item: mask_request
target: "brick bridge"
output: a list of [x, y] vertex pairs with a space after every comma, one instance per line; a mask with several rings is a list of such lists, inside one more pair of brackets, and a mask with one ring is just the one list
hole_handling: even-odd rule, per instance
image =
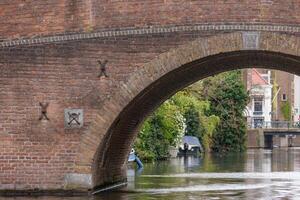
[[[230, 0], [200, 1], [184, 0], [122, 1], [84, 0], [47, 0], [41, 1], [25, 0], [1, 0], [0, 5], [0, 190], [19, 190], [90, 189], [124, 181], [127, 155], [142, 122], [160, 103], [182, 88], [202, 78], [227, 70], [256, 66], [279, 69], [300, 75], [300, 2], [296, 0], [254, 0], [236, 1]], [[66, 109], [81, 109], [68, 111], [81, 114], [71, 121], [73, 128], [67, 127], [70, 120]], [[106, 76], [100, 73], [99, 61], [106, 66]]]

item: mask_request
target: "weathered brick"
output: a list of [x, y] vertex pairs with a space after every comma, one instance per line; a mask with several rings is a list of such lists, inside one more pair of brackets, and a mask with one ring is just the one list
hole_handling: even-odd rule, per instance
[[[300, 19], [297, 12], [300, 5], [298, 1], [269, 4], [258, 0], [235, 3], [231, 1], [139, 1], [134, 3], [129, 1], [100, 1], [68, 0], [64, 1], [52, 0], [38, 2], [30, 0], [25, 2], [20, 0], [12, 1], [0, 1], [0, 36], [5, 42], [0, 45], [0, 189], [59, 189], [63, 187], [66, 174], [80, 173], [93, 175], [94, 187], [114, 181], [124, 180], [125, 161], [131, 145], [138, 132], [139, 125], [162, 101], [177, 90], [196, 80], [218, 72], [239, 67], [244, 67], [254, 63], [273, 67], [300, 74], [300, 70], [294, 62], [299, 58], [287, 59], [292, 55], [299, 56], [300, 51], [299, 28]], [[84, 108], [84, 127], [80, 129], [68, 130], [64, 128], [64, 108]], [[259, 48], [255, 54], [243, 51], [242, 33], [236, 31], [250, 31], [261, 31]], [[99, 67], [97, 60], [109, 60], [107, 67], [108, 78], [98, 77]], [[39, 121], [41, 109], [38, 102], [49, 102], [48, 115], [50, 120]], [[259, 51], [266, 50], [270, 54]], [[14, 41], [8, 39], [20, 39]]]

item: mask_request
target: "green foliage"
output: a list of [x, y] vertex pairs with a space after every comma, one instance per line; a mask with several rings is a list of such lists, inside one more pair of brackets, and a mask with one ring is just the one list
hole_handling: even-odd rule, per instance
[[200, 134], [202, 129], [201, 128], [200, 123], [200, 119], [198, 111], [193, 107], [191, 107], [187, 109], [185, 113], [184, 111], [184, 115], [183, 115], [186, 120], [186, 124], [185, 135], [195, 136], [201, 138], [202, 140], [202, 135]]
[[135, 143], [135, 149], [139, 155], [143, 160], [149, 161], [165, 159], [169, 157], [168, 151], [170, 146], [176, 146], [181, 139], [184, 133], [185, 128], [184, 119], [180, 112], [179, 108], [175, 105], [172, 101], [168, 100], [157, 109], [155, 113], [146, 120]]
[[192, 92], [193, 88], [192, 87], [186, 89], [181, 92], [179, 92], [172, 98], [176, 105], [180, 107], [184, 117], [185, 117], [186, 121], [185, 120], [186, 126], [185, 135], [189, 135], [198, 137], [202, 143], [206, 151], [210, 150], [212, 140], [212, 136], [215, 129], [219, 122], [219, 118], [214, 115], [209, 115], [205, 114], [210, 110], [210, 102], [205, 100], [201, 100], [199, 96]]
[[246, 131], [246, 122], [243, 116], [243, 112], [248, 102], [249, 97], [247, 92], [241, 80], [241, 76], [240, 71], [231, 71], [206, 79], [203, 83], [203, 92], [205, 98], [211, 102], [211, 108], [209, 113], [212, 115], [216, 115], [220, 118], [220, 122], [217, 127], [216, 132], [213, 136], [213, 150], [218, 152], [235, 151], [241, 151], [245, 149]]
[[206, 112], [209, 110], [210, 106], [208, 101], [199, 100], [188, 91], [186, 89], [185, 91], [179, 92], [164, 103], [157, 109], [155, 113], [146, 120], [135, 143], [135, 148], [140, 157], [144, 160], [152, 161], [155, 160], [159, 160], [168, 158], [168, 150], [170, 146], [178, 146], [184, 134], [187, 135], [192, 135], [197, 137], [204, 141], [203, 144], [205, 149], [208, 149], [211, 142], [212, 134], [219, 121], [217, 116], [206, 116]]
[[211, 150], [212, 143], [213, 141], [213, 137], [220, 121], [219, 117], [214, 115], [212, 115], [207, 117], [205, 116], [201, 116], [200, 119], [200, 125], [202, 128], [201, 134], [202, 138], [200, 138], [204, 147], [205, 151], [207, 151], [207, 152]]
[[289, 102], [288, 101], [286, 102], [281, 102], [281, 111], [283, 114], [283, 116], [286, 121], [290, 121], [291, 119], [291, 106]]
[[245, 148], [246, 128], [246, 123], [243, 117], [243, 113], [248, 101], [248, 95], [241, 80], [241, 76], [239, 71], [234, 71], [221, 74], [198, 82], [190, 86], [179, 92], [165, 102], [145, 121], [139, 134], [134, 147], [139, 156], [145, 161], [151, 161], [169, 158], [168, 150], [170, 146], [176, 147], [180, 142], [183, 135], [188, 135], [195, 136], [199, 138], [206, 151], [210, 151], [212, 149], [216, 151], [240, 151]]

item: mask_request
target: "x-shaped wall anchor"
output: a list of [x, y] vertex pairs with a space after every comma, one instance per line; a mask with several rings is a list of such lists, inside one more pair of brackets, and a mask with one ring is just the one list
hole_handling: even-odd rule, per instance
[[41, 114], [39, 120], [44, 120], [42, 119], [49, 120], [49, 118], [47, 116], [47, 109], [49, 105], [49, 103], [46, 103], [44, 104], [40, 102], [39, 104], [41, 107]]
[[106, 59], [103, 63], [99, 60], [98, 61], [98, 62], [100, 66], [100, 74], [98, 76], [99, 78], [103, 76], [104, 75], [107, 79], [108, 76], [106, 70], [106, 66], [108, 62]]
[[68, 125], [70, 125], [74, 122], [78, 125], [80, 125], [79, 119], [80, 113], [72, 113], [68, 112], [69, 118], [69, 119]]

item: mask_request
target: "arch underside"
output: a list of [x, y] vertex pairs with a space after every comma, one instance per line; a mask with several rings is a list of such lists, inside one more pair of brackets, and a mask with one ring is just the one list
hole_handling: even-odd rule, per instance
[[[126, 176], [125, 169], [126, 171], [127, 156], [142, 123], [148, 115], [152, 112], [163, 102], [178, 91], [187, 86], [201, 79], [226, 71], [256, 66], [257, 67], [280, 70], [300, 75], [300, 57], [295, 53], [291, 53], [289, 46], [284, 47], [290, 50], [285, 51], [269, 48], [271, 47], [252, 50], [243, 50], [240, 46], [232, 51], [227, 51], [210, 54], [183, 64], [181, 63], [166, 72], [160, 72], [158, 68], [152, 71], [158, 77], [149, 84], [141, 78], [140, 84], [141, 90], [122, 108], [120, 113], [112, 120], [109, 128], [104, 136], [94, 157], [93, 170], [93, 185], [96, 187], [124, 180]], [[174, 58], [168, 54], [169, 62], [174, 62]], [[134, 83], [129, 81], [127, 84]], [[155, 61], [154, 64], [159, 62]], [[173, 54], [176, 56], [176, 52]], [[145, 74], [145, 77], [149, 75]]]

